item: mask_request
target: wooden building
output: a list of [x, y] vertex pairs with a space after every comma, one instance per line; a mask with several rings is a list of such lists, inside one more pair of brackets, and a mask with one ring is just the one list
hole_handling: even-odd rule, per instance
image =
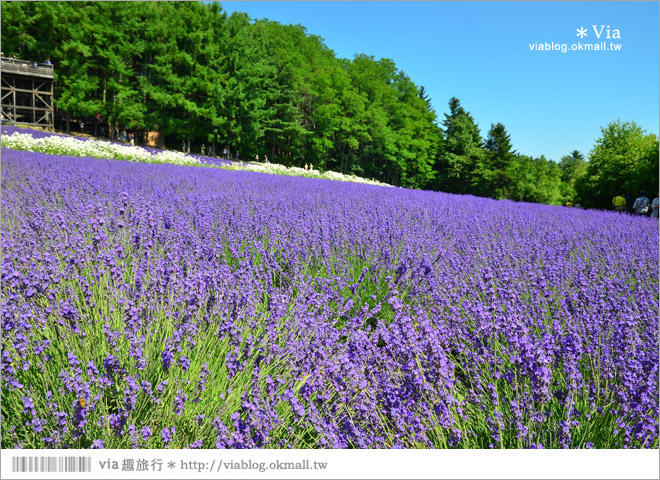
[[54, 116], [53, 93], [54, 72], [53, 66], [29, 61], [2, 57], [0, 66], [1, 88], [0, 106], [4, 124], [19, 124], [44, 127], [52, 131], [54, 127]]

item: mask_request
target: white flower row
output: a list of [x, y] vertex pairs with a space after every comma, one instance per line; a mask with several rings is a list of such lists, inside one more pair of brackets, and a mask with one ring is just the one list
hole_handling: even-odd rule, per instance
[[67, 155], [81, 157], [87, 156], [92, 157], [150, 163], [167, 163], [181, 165], [202, 165], [201, 160], [179, 152], [167, 151], [153, 153], [141, 147], [120, 145], [106, 141], [92, 140], [85, 141], [73, 137], [55, 136], [48, 136], [41, 138], [35, 138], [30, 134], [15, 132], [11, 135], [1, 135], [0, 142], [3, 147], [19, 150], [25, 150], [57, 155]]
[[[142, 147], [121, 145], [107, 141], [91, 140], [85, 141], [74, 137], [53, 135], [35, 139], [31, 134], [14, 132], [10, 135], [1, 135], [0, 140], [2, 147], [59, 155], [102, 158], [150, 163], [166, 163], [180, 165], [211, 166], [203, 163], [198, 158], [175, 151], [163, 151], [154, 153]], [[235, 162], [228, 164], [222, 164], [221, 168], [233, 170], [247, 170], [272, 174], [346, 181], [365, 184], [385, 186], [390, 186], [377, 181], [330, 171], [321, 172], [313, 169], [308, 170], [298, 167], [287, 167], [279, 164], [265, 163], [264, 164]]]
[[221, 168], [236, 170], [246, 170], [272, 174], [292, 176], [300, 176], [304, 177], [326, 179], [382, 186], [388, 186], [390, 185], [371, 179], [367, 179], [353, 175], [348, 175], [332, 171], [327, 171], [323, 172], [313, 169], [308, 170], [298, 167], [287, 167], [279, 164], [267, 163], [258, 164], [256, 163], [236, 163], [231, 165], [227, 165], [223, 164]]

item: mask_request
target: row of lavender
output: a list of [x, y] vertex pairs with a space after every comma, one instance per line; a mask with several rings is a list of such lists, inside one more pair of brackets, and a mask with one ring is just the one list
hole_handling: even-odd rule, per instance
[[651, 219], [415, 191], [254, 173], [52, 156], [2, 149], [2, 447], [210, 448], [303, 447], [633, 448], [658, 446], [658, 224]]

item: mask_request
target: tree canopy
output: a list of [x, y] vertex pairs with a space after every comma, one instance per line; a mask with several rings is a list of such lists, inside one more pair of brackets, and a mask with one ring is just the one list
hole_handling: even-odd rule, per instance
[[601, 208], [609, 208], [613, 196], [623, 191], [633, 199], [641, 189], [653, 197], [658, 195], [659, 169], [659, 158], [658, 137], [648, 133], [634, 122], [623, 122], [618, 120], [601, 129], [601, 137], [597, 139], [589, 157], [589, 161], [584, 173], [577, 178], [575, 186], [578, 198], [586, 207]]

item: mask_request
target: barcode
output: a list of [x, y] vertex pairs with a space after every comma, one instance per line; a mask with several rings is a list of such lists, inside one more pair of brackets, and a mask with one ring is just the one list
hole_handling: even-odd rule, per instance
[[12, 457], [12, 472], [91, 472], [91, 457], [55, 457], [33, 456]]

